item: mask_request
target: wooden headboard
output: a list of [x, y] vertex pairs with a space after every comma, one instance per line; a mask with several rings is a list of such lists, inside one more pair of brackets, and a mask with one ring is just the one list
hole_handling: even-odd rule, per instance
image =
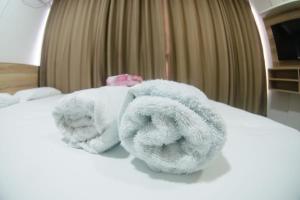
[[14, 93], [18, 91], [23, 89], [27, 89], [31, 88], [38, 87], [38, 72], [39, 68], [37, 66], [21, 64], [7, 63], [0, 63], [0, 92], [4, 92], [13, 94]]

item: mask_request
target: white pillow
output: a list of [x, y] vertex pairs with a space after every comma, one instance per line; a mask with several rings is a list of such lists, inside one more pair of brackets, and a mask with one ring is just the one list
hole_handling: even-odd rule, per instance
[[54, 88], [50, 87], [42, 87], [38, 88], [35, 88], [18, 91], [14, 96], [19, 98], [20, 100], [20, 102], [24, 102], [32, 100], [39, 99], [47, 97], [61, 94], [61, 91], [58, 90]]
[[0, 93], [0, 108], [2, 108], [15, 104], [19, 102], [19, 98], [8, 93]]

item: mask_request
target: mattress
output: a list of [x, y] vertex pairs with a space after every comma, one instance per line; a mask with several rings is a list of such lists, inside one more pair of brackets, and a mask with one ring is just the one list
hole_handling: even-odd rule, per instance
[[262, 117], [216, 102], [212, 102], [227, 123], [228, 136], [226, 144], [220, 156], [213, 161], [207, 169], [191, 175], [173, 175], [153, 172], [141, 161], [129, 155], [123, 148], [119, 146], [101, 155], [90, 154], [84, 151], [67, 146], [62, 140], [61, 134], [55, 126], [51, 113], [55, 104], [64, 95], [60, 95], [42, 99], [18, 104], [0, 110], [0, 200], [72, 200], [87, 199], [91, 200], [106, 199], [131, 199], [156, 200], [165, 199], [180, 200], [184, 199], [195, 200], [203, 199], [212, 200], [300, 200], [300, 135], [298, 131]]

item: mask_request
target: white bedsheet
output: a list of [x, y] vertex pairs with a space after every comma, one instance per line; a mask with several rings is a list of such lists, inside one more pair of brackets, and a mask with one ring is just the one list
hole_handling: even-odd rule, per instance
[[264, 118], [218, 103], [214, 103], [226, 121], [228, 130], [228, 140], [221, 155], [204, 171], [188, 176], [180, 176], [154, 173], [148, 169], [144, 163], [130, 156], [120, 147], [114, 149], [102, 155], [96, 155], [68, 147], [61, 139], [61, 135], [55, 126], [51, 115], [51, 111], [54, 105], [63, 95], [19, 104], [9, 107], [0, 110], [0, 200], [74, 200], [85, 199], [89, 200], [108, 199], [129, 199], [158, 200], [162, 199], [217, 200], [300, 200], [300, 132]]

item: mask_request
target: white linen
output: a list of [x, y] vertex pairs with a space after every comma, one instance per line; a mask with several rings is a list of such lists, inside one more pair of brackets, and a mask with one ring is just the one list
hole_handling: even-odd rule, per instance
[[15, 93], [14, 96], [20, 99], [20, 102], [24, 102], [32, 100], [44, 98], [52, 96], [61, 94], [61, 91], [57, 89], [50, 87], [41, 87], [37, 88], [33, 88], [29, 89], [21, 90]]
[[68, 147], [61, 139], [61, 135], [55, 125], [51, 113], [55, 104], [61, 96], [47, 98], [14, 105], [0, 110], [0, 200], [65, 200], [70, 199], [74, 200], [85, 199], [93, 200], [104, 199], [127, 199], [160, 200], [164, 199], [180, 200], [184, 199], [195, 200], [203, 199], [214, 200], [280, 200], [284, 199], [291, 200], [299, 200], [300, 194], [300, 132], [264, 118], [218, 103], [214, 103], [227, 124], [228, 136], [222, 153], [208, 168], [201, 172], [187, 176], [160, 174], [151, 171], [141, 162], [128, 155], [120, 146], [102, 155], [90, 154], [86, 152]]
[[17, 103], [19, 102], [19, 98], [12, 95], [8, 93], [0, 93], [0, 108], [4, 108]]

